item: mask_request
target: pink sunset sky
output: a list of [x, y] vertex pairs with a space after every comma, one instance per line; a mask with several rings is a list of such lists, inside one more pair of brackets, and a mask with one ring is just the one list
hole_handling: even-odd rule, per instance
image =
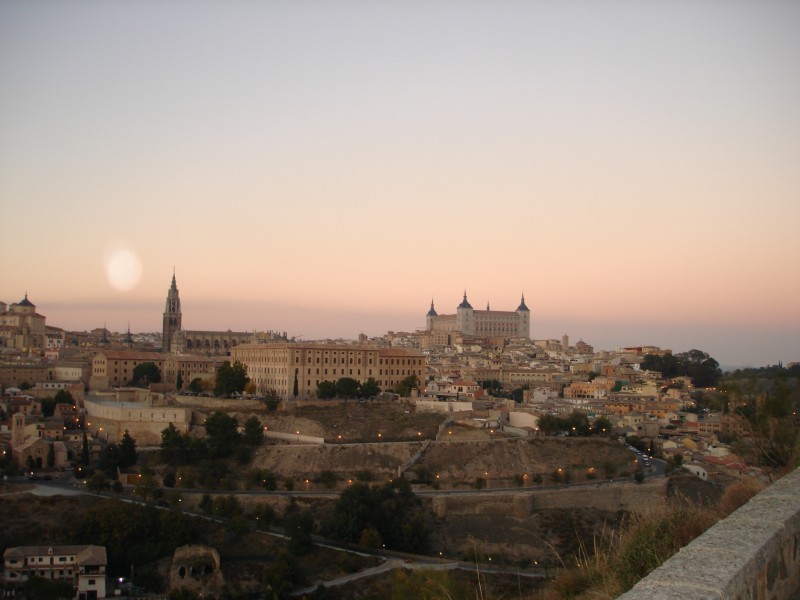
[[52, 325], [69, 329], [158, 330], [174, 267], [187, 329], [279, 330], [308, 339], [420, 329], [432, 298], [439, 313], [453, 313], [465, 289], [473, 306], [513, 311], [523, 293], [532, 312], [532, 337], [580, 337], [599, 349], [647, 343], [679, 351], [702, 348], [724, 365], [760, 365], [800, 360], [800, 6], [793, 2], [406, 2], [39, 2], [7, 1], [0, 4], [0, 202], [4, 226], [0, 241], [0, 300], [11, 304], [27, 294]]

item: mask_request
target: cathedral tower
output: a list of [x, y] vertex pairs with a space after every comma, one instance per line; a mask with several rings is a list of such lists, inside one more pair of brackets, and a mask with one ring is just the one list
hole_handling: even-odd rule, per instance
[[181, 323], [182, 317], [179, 294], [176, 283], [175, 273], [173, 276], [166, 302], [165, 311], [163, 315], [162, 344], [162, 352], [169, 352], [174, 335], [181, 330]]

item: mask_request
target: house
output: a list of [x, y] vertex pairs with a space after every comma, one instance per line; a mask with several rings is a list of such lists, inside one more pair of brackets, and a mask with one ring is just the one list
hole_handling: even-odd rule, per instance
[[7, 548], [3, 554], [4, 564], [3, 585], [23, 586], [29, 577], [35, 576], [52, 581], [61, 580], [71, 583], [75, 589], [78, 600], [93, 600], [106, 597], [106, 574], [107, 556], [105, 547], [92, 545], [77, 545], [73, 546], [24, 546]]
[[683, 468], [693, 474], [699, 478], [704, 481], [708, 479], [708, 473], [706, 469], [700, 465], [696, 463], [688, 463], [683, 465]]

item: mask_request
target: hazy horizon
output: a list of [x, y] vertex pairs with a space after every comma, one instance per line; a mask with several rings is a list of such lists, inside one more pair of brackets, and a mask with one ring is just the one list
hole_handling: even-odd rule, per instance
[[68, 329], [158, 330], [173, 269], [177, 274], [186, 329], [278, 330], [309, 339], [421, 329], [432, 297], [439, 313], [453, 313], [465, 289], [474, 308], [515, 309], [523, 292], [532, 313], [531, 337], [583, 339], [600, 350], [645, 343], [679, 351], [702, 348], [724, 365], [762, 365], [800, 360], [800, 68], [800, 3], [740, 1], [646, 4], [625, 0], [602, 2], [439, 1], [434, 3], [292, 2], [25, 2], [0, 2], [0, 201], [6, 226], [0, 240], [0, 301], [17, 302], [27, 293], [50, 324]]

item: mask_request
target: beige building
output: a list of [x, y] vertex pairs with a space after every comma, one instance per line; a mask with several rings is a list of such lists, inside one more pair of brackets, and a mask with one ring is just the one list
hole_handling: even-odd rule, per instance
[[605, 398], [608, 393], [613, 389], [615, 382], [606, 378], [598, 378], [591, 382], [574, 382], [564, 388], [564, 398], [571, 399], [596, 399]]
[[193, 379], [211, 380], [215, 378], [217, 370], [227, 358], [216, 356], [181, 354], [172, 354], [164, 358], [164, 366], [162, 370], [162, 382], [176, 387], [179, 374], [182, 381], [182, 389], [186, 388]]
[[37, 313], [35, 305], [29, 301], [26, 293], [24, 299], [19, 302], [9, 305], [0, 301], [0, 346], [6, 348], [13, 348], [23, 351], [34, 349], [40, 349], [46, 347], [46, 317]]
[[363, 384], [370, 378], [375, 379], [382, 390], [390, 391], [399, 383], [410, 376], [415, 375], [421, 384], [425, 381], [426, 358], [416, 350], [396, 348], [380, 348], [349, 345], [336, 345], [293, 343], [242, 344], [232, 349], [231, 362], [239, 361], [245, 366], [249, 378], [256, 384], [258, 391], [262, 393], [273, 390], [284, 399], [294, 398], [294, 385], [297, 380], [297, 398], [315, 398], [318, 383], [325, 381], [334, 382], [341, 378], [350, 377]]
[[105, 546], [82, 545], [78, 546], [24, 546], [7, 548], [3, 553], [4, 571], [3, 584], [23, 587], [30, 577], [37, 577], [50, 581], [61, 580], [72, 584], [76, 592], [75, 598], [79, 600], [92, 600], [106, 597], [106, 571], [107, 559]]
[[0, 362], [0, 384], [4, 389], [10, 387], [18, 387], [25, 383], [33, 385], [34, 383], [42, 381], [49, 381], [53, 379], [52, 366], [48, 363], [41, 361], [15, 361]]
[[426, 316], [426, 330], [430, 332], [443, 332], [450, 333], [459, 332], [463, 335], [490, 337], [495, 336], [504, 338], [519, 337], [530, 339], [530, 311], [526, 305], [523, 294], [519, 307], [514, 311], [493, 311], [487, 303], [486, 310], [475, 310], [469, 303], [465, 292], [461, 303], [457, 308], [456, 314], [438, 315], [434, 307], [433, 300]]
[[96, 354], [93, 359], [90, 382], [90, 388], [94, 390], [106, 389], [127, 386], [133, 377], [133, 370], [137, 365], [148, 362], [154, 363], [159, 369], [163, 377], [165, 355], [157, 352], [129, 351], [119, 350], [105, 350]]

